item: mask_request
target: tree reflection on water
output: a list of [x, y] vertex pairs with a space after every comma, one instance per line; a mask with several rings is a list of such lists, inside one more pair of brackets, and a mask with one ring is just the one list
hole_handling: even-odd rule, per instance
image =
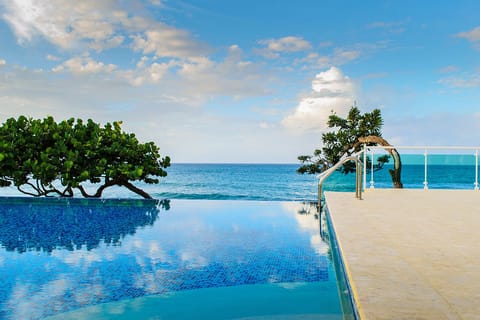
[[170, 210], [169, 200], [109, 200], [87, 199], [48, 199], [0, 198], [0, 246], [9, 251], [16, 251], [20, 253], [33, 250], [51, 253], [54, 249], [66, 249], [71, 251], [85, 248], [89, 250], [96, 248], [102, 243], [113, 246], [118, 245], [125, 236], [134, 234], [138, 228], [153, 225], [159, 214], [160, 210]]

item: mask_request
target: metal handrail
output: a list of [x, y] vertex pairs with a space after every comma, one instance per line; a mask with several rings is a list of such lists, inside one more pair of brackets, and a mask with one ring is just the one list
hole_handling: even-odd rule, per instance
[[340, 167], [349, 161], [354, 161], [356, 164], [356, 193], [355, 195], [357, 199], [362, 200], [362, 169], [363, 165], [359, 157], [359, 156], [363, 154], [363, 149], [362, 151], [350, 156], [344, 158], [340, 160], [340, 161], [330, 168], [318, 175], [317, 178], [319, 178], [318, 189], [318, 204], [319, 212], [321, 212], [321, 202], [323, 182], [334, 172]]

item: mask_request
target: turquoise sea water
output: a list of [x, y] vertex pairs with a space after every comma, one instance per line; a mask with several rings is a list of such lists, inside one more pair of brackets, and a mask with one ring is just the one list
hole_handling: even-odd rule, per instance
[[[151, 186], [145, 186], [155, 198], [181, 199], [252, 200], [279, 201], [315, 201], [317, 197], [317, 186], [318, 180], [315, 175], [302, 175], [295, 172], [299, 164], [173, 164], [168, 171], [168, 175], [159, 185]], [[471, 155], [430, 155], [428, 159], [427, 174], [428, 187], [432, 189], [473, 189], [475, 180], [475, 157]], [[425, 179], [424, 155], [407, 154], [402, 156], [402, 180], [405, 188], [423, 188]], [[325, 181], [324, 190], [329, 191], [354, 191], [355, 174], [346, 175], [336, 172]], [[392, 184], [388, 170], [392, 168], [393, 160], [381, 170], [374, 173], [373, 178], [375, 188], [391, 188]], [[367, 189], [372, 179], [371, 172], [367, 172]]]
[[[168, 176], [157, 185], [151, 186], [144, 186], [153, 197], [161, 199], [199, 199], [232, 200], [296, 201], [315, 201], [317, 197], [317, 186], [318, 180], [316, 175], [302, 175], [295, 172], [299, 164], [173, 164], [168, 171]], [[473, 189], [475, 180], [475, 163], [473, 157], [457, 156], [444, 156], [436, 155], [429, 158], [430, 163], [427, 167], [427, 175], [428, 187], [432, 189]], [[403, 159], [402, 174], [402, 181], [405, 188], [423, 188], [425, 179], [425, 168], [423, 162], [423, 156], [411, 155], [405, 155]], [[355, 179], [355, 174], [346, 175], [336, 172], [325, 181], [324, 190], [329, 191], [354, 191]], [[382, 170], [374, 172], [373, 179], [375, 188], [392, 188], [392, 183], [388, 170], [392, 168], [392, 164], [387, 164]], [[127, 196], [123, 191], [117, 190], [108, 196], [118, 195]], [[367, 172], [366, 187], [370, 187], [371, 172]]]
[[[167, 169], [168, 176], [161, 179], [158, 185], [136, 184], [157, 199], [250, 200], [273, 201], [316, 201], [318, 180], [315, 175], [302, 175], [295, 173], [300, 164], [174, 164]], [[428, 155], [427, 179], [429, 188], [460, 189], [473, 189], [475, 180], [475, 157], [470, 154], [465, 155]], [[424, 155], [407, 154], [402, 156], [402, 180], [405, 188], [424, 188]], [[326, 180], [323, 190], [329, 191], [354, 191], [355, 174], [344, 175], [339, 173], [335, 173]], [[381, 170], [374, 173], [373, 179], [375, 188], [391, 188], [392, 184], [388, 171], [392, 166], [391, 162]], [[140, 198], [124, 188], [111, 187], [104, 192], [104, 198]], [[21, 194], [13, 188], [0, 188], [0, 195], [12, 196]], [[372, 179], [370, 171], [366, 178], [368, 188]]]

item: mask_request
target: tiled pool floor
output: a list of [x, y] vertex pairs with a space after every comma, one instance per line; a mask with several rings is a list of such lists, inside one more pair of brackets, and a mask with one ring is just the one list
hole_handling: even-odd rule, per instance
[[0, 318], [15, 319], [36, 319], [70, 312], [71, 316], [94, 312], [96, 318], [108, 318], [108, 314], [123, 315], [127, 318], [134, 313], [151, 313], [159, 317], [189, 318], [193, 311], [206, 314], [213, 312], [209, 318], [291, 315], [308, 315], [313, 318], [341, 316], [342, 313], [329, 244], [322, 240], [314, 208], [301, 203], [279, 202], [180, 200], [160, 204], [154, 201], [88, 200], [60, 200], [9, 198], [0, 198]]

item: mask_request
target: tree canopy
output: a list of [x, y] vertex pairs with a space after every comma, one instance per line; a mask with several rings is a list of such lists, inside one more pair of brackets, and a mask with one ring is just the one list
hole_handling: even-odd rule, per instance
[[[133, 181], [142, 181], [149, 184], [159, 183], [158, 177], [164, 177], [168, 174], [164, 169], [170, 166], [170, 158], [160, 156], [158, 147], [152, 142], [140, 143], [134, 134], [122, 131], [120, 122], [107, 123], [103, 127], [90, 119], [86, 121], [72, 118], [57, 123], [52, 117], [34, 119], [21, 116], [17, 119], [9, 118], [0, 127], [0, 186], [14, 185], [20, 192], [34, 196], [56, 195], [66, 197], [73, 197], [75, 188], [85, 197], [101, 197], [104, 189], [113, 186], [123, 186], [145, 198], [151, 198], [149, 194], [132, 184]], [[88, 184], [98, 188], [92, 194], [84, 187]]]
[[[302, 155], [297, 158], [302, 164], [296, 171], [302, 174], [306, 173], [311, 174], [321, 173], [336, 164], [343, 158], [351, 155], [361, 150], [363, 144], [370, 146], [379, 145], [386, 146], [390, 146], [386, 140], [382, 138], [381, 129], [383, 125], [383, 121], [380, 109], [374, 109], [373, 111], [362, 114], [358, 108], [354, 106], [349, 111], [345, 119], [333, 113], [329, 117], [327, 124], [332, 130], [322, 134], [323, 148], [314, 150], [313, 155]], [[394, 157], [394, 169], [390, 170], [394, 187], [402, 188], [402, 185], [400, 180], [401, 162], [398, 152], [394, 149], [386, 149]], [[389, 156], [385, 155], [377, 158], [377, 163], [373, 165], [374, 171], [382, 169], [385, 163], [389, 162]], [[355, 165], [349, 161], [339, 170], [346, 174], [355, 171]], [[371, 160], [367, 157], [367, 169], [370, 170], [371, 166]]]

